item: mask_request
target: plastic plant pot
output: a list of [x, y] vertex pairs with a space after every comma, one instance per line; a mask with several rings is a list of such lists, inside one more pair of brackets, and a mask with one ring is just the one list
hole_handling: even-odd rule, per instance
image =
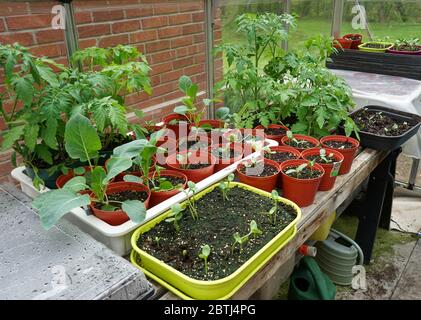
[[[340, 152], [344, 157], [344, 159], [339, 172], [339, 175], [341, 175], [349, 173], [351, 169], [353, 161], [360, 144], [359, 141], [353, 138], [339, 135], [329, 136], [324, 137], [320, 140], [322, 147], [327, 148], [334, 149]], [[339, 149], [333, 148], [325, 144], [329, 141], [348, 142], [353, 144], [353, 147], [348, 149]]]
[[294, 167], [308, 162], [307, 160], [299, 159], [297, 160], [290, 160], [286, 161], [280, 165], [283, 184], [283, 196], [297, 204], [300, 207], [305, 207], [309, 206], [314, 203], [315, 197], [319, 188], [324, 172], [323, 167], [318, 164], [314, 164], [314, 169], [322, 172], [322, 175], [316, 178], [310, 179], [299, 179], [289, 176], [285, 174], [285, 170], [293, 165]]
[[[267, 128], [272, 129], [281, 129], [285, 130], [285, 132], [284, 134], [274, 135], [269, 135], [265, 133], [265, 138], [270, 139], [276, 141], [280, 144], [283, 137], [286, 136], [286, 132], [290, 129], [282, 125], [275, 124], [271, 124], [267, 126]], [[255, 128], [256, 129], [266, 129], [264, 126], [260, 125]]]
[[421, 46], [417, 46], [418, 50], [414, 51], [398, 50], [394, 49], [395, 47], [392, 48], [387, 50], [388, 53], [394, 54], [411, 55], [421, 55]]
[[279, 164], [274, 161], [264, 158], [263, 157], [264, 164], [276, 168], [276, 174], [269, 176], [259, 177], [261, 176], [254, 176], [245, 174], [240, 171], [245, 165], [246, 162], [250, 162], [247, 159], [245, 162], [241, 163], [237, 166], [236, 172], [238, 177], [241, 182], [254, 187], [260, 189], [264, 191], [270, 192], [275, 189], [276, 189], [278, 178], [279, 173], [281, 169]]
[[[56, 181], [56, 187], [59, 189], [63, 188], [66, 183], [70, 180], [76, 176], [83, 176], [83, 174], [81, 175], [75, 175], [73, 170], [69, 170], [67, 174], [63, 174], [58, 177]], [[88, 190], [83, 190], [78, 193], [82, 194], [88, 194], [92, 191]], [[87, 166], [84, 167], [85, 171], [86, 172], [91, 171], [91, 167]]]
[[335, 39], [334, 47], [337, 49], [341, 50], [342, 49], [350, 49], [352, 44], [352, 40], [341, 38], [337, 39]]
[[[150, 209], [151, 208], [164, 201], [172, 197], [180, 192], [179, 188], [178, 188], [168, 191], [155, 191], [151, 188], [151, 195], [149, 205]], [[184, 183], [180, 188], [185, 189], [187, 185], [188, 179], [186, 175], [180, 172], [172, 170], [163, 170], [159, 173], [161, 177], [172, 177], [184, 179]], [[154, 176], [154, 172], [150, 172], [152, 173], [149, 173], [149, 177], [151, 180]]]
[[[50, 175], [49, 173], [49, 169], [38, 169], [38, 175], [44, 182], [46, 187], [50, 189], [56, 189], [56, 182], [57, 178], [63, 173], [59, 170], [57, 170]], [[33, 180], [35, 177], [35, 173], [32, 168], [27, 166], [25, 170], [26, 175], [30, 177]]]
[[215, 165], [215, 172], [217, 172], [242, 159], [243, 157], [243, 153], [242, 144], [238, 143], [232, 143], [229, 145], [231, 150], [235, 150], [239, 154], [234, 157], [229, 159], [222, 159], [215, 155], [213, 152], [217, 152], [217, 148], [221, 148], [226, 146], [226, 144], [222, 144], [214, 145], [208, 147], [208, 152], [214, 156], [217, 160], [215, 161], [217, 161]]
[[[314, 146], [310, 147], [313, 148], [318, 147], [320, 143], [317, 139], [310, 136], [297, 134], [294, 134], [293, 137], [298, 140], [304, 140], [309, 142]], [[282, 145], [291, 147], [293, 146], [291, 146], [286, 143], [290, 140], [289, 139], [286, 135], [285, 137], [283, 137], [281, 141]], [[304, 148], [292, 147], [299, 151], [301, 152], [307, 149], [311, 149], [309, 148]]]
[[[127, 182], [116, 182], [114, 183], [110, 183], [107, 188], [106, 193], [108, 195], [125, 191], [145, 191], [148, 195], [146, 200], [144, 202], [145, 208], [148, 209], [151, 193], [148, 187], [144, 185], [139, 183]], [[104, 210], [98, 209], [91, 203], [90, 208], [95, 216], [100, 219], [113, 226], [118, 226], [129, 220], [128, 215], [122, 210], [117, 210], [113, 212]], [[91, 197], [95, 197], [94, 196], [91, 192]]]
[[[258, 251], [235, 271], [227, 277], [211, 281], [197, 280], [186, 275], [148, 253], [138, 246], [138, 239], [146, 232], [152, 229], [157, 225], [164, 222], [172, 212], [170, 211], [166, 212], [143, 225], [134, 232], [131, 239], [133, 250], [131, 256], [131, 262], [136, 266], [145, 272], [146, 275], [183, 299], [203, 299], [207, 300], [220, 299], [228, 299], [237, 291], [258, 271], [284, 247], [296, 234], [296, 226], [301, 217], [301, 210], [295, 203], [280, 197], [277, 201], [285, 203], [293, 207], [297, 213], [296, 217], [292, 222], [276, 235], [262, 248]], [[239, 183], [231, 182], [232, 187], [239, 187], [271, 199], [271, 194], [249, 186]], [[196, 201], [215, 189], [220, 184], [215, 184], [194, 196]], [[186, 208], [187, 202], [181, 203], [182, 208]]]
[[[359, 50], [367, 52], [378, 53], [384, 53], [389, 50], [393, 48], [394, 44], [393, 43], [381, 42], [367, 42], [358, 46]], [[379, 46], [379, 48], [371, 48], [370, 45]]]
[[198, 164], [209, 164], [208, 166], [196, 169], [186, 168], [182, 168], [182, 164], [180, 164], [177, 158], [178, 154], [185, 156], [188, 152], [182, 152], [175, 154], [170, 155], [167, 159], [167, 166], [170, 170], [174, 170], [182, 173], [186, 175], [189, 181], [196, 183], [201, 181], [210, 176], [214, 173], [215, 168], [215, 164], [217, 160], [214, 156], [210, 155], [207, 151], [203, 152], [199, 151], [195, 152], [191, 152], [192, 155], [188, 163], [193, 165]]
[[[339, 151], [332, 149], [326, 148], [326, 155], [333, 154], [335, 161], [334, 163], [328, 163], [330, 164], [322, 163], [317, 163], [322, 166], [326, 173], [323, 175], [318, 191], [328, 191], [333, 188], [341, 166], [344, 159], [344, 157]], [[302, 158], [308, 160], [308, 156], [320, 155], [320, 148], [312, 148], [314, 149], [309, 149], [302, 152]]]
[[350, 49], [357, 50], [358, 50], [358, 46], [362, 43], [362, 38], [364, 37], [360, 34], [347, 34], [343, 36], [343, 39], [351, 40], [352, 42], [350, 48]]
[[[189, 133], [189, 129], [190, 123], [187, 116], [182, 115], [174, 113], [166, 116], [162, 118], [162, 120], [166, 128], [173, 131], [176, 139], [180, 138], [180, 136], [187, 136]], [[182, 123], [172, 124], [170, 123], [175, 120], [180, 122]]]

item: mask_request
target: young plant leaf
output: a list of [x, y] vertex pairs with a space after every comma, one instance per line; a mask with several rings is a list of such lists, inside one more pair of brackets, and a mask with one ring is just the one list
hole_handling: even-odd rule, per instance
[[77, 192], [88, 189], [89, 187], [87, 186], [85, 177], [81, 176], [76, 176], [69, 180], [63, 187], [63, 189], [72, 190], [70, 191]]
[[138, 223], [143, 222], [146, 216], [146, 209], [144, 203], [138, 200], [125, 200], [122, 205], [122, 209], [130, 218], [133, 222]]
[[117, 147], [113, 150], [113, 155], [117, 157], [132, 158], [137, 156], [142, 152], [144, 148], [148, 143], [149, 142], [145, 139], [138, 139], [140, 140], [135, 140]]
[[129, 182], [139, 183], [143, 183], [143, 181], [140, 177], [128, 174], [123, 177], [123, 179], [124, 181]]
[[106, 180], [109, 181], [122, 172], [128, 169], [132, 166], [132, 161], [130, 158], [116, 157], [111, 157], [107, 162], [106, 168], [107, 170]]

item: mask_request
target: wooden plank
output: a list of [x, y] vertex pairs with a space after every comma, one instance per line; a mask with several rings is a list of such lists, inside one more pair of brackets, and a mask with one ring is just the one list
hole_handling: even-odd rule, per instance
[[[337, 208], [347, 199], [354, 189], [358, 187], [370, 174], [385, 157], [387, 153], [369, 149], [365, 149], [358, 154], [353, 163], [350, 173], [343, 176], [339, 176], [333, 190], [326, 192], [318, 192], [314, 205], [302, 209], [302, 217], [298, 223], [297, 235], [281, 250], [237, 292], [236, 292], [232, 298], [234, 300], [248, 299], [259, 289], [271, 279], [283, 264], [293, 257], [298, 249], [319, 227], [330, 215]], [[179, 298], [173, 294], [168, 292], [160, 298], [164, 300], [172, 300]]]

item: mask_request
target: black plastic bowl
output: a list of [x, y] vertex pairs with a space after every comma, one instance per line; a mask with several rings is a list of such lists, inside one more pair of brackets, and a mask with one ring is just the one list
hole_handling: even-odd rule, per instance
[[[361, 146], [377, 150], [392, 151], [398, 148], [406, 142], [418, 132], [421, 124], [421, 116], [414, 114], [400, 111], [385, 107], [379, 106], [367, 106], [362, 109], [381, 112], [393, 119], [404, 121], [408, 122], [412, 127], [408, 131], [401, 135], [397, 136], [390, 136], [378, 135], [362, 131], [359, 132]], [[351, 116], [360, 111], [361, 109], [356, 110], [349, 114]]]

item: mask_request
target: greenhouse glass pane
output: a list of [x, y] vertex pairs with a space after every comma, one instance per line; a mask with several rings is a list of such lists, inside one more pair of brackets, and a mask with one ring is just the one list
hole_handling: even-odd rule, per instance
[[360, 0], [361, 9], [358, 7], [355, 0], [347, 0], [345, 4], [343, 19], [342, 30], [342, 34], [353, 33], [361, 33], [365, 40], [369, 40], [367, 31], [362, 28], [363, 24], [360, 15], [365, 12], [366, 14], [369, 30], [374, 40], [396, 40], [402, 38], [408, 39], [415, 38], [421, 38], [421, 1], [415, 0], [396, 0], [382, 1], [374, 0], [368, 1]]

